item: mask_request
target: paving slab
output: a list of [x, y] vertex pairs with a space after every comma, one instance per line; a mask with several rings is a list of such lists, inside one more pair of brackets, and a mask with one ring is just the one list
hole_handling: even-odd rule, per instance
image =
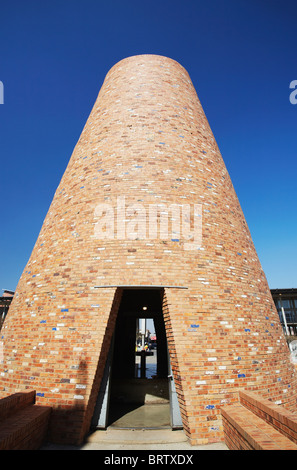
[[189, 451], [204, 450], [228, 450], [226, 444], [222, 442], [193, 446], [192, 447], [183, 431], [173, 431], [169, 429], [155, 430], [136, 430], [114, 429], [109, 428], [104, 431], [98, 430], [92, 433], [87, 437], [85, 442], [80, 446], [45, 444], [40, 450], [100, 450], [113, 451], [118, 450], [122, 451], [129, 450], [185, 450]]

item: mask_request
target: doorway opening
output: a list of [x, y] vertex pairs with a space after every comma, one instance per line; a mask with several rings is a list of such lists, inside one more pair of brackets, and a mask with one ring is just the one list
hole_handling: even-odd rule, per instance
[[168, 365], [166, 336], [162, 313], [162, 292], [158, 289], [128, 289], [123, 291], [122, 301], [119, 308], [114, 337], [109, 409], [108, 418], [108, 426], [127, 428], [149, 428], [170, 427], [170, 410], [168, 380]]
[[163, 288], [124, 288], [118, 312], [113, 339], [105, 369], [104, 376], [99, 393], [92, 424], [97, 428], [112, 427], [130, 429], [151, 429], [164, 428], [181, 429], [182, 427], [170, 364], [162, 310]]

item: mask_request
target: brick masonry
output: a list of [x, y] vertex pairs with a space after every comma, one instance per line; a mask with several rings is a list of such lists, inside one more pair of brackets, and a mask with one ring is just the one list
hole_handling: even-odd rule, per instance
[[[89, 427], [115, 323], [121, 292], [117, 285], [151, 285], [174, 286], [164, 290], [163, 311], [172, 365], [185, 432], [193, 444], [223, 440], [220, 406], [236, 401], [239, 388], [253, 390], [293, 411], [296, 406], [296, 376], [275, 307], [246, 222], [223, 160], [187, 71], [174, 60], [162, 56], [142, 55], [123, 59], [109, 71], [56, 192], [29, 260], [20, 279], [9, 313], [1, 332], [4, 355], [1, 371], [0, 397], [29, 388], [36, 390], [37, 403], [52, 405], [51, 438], [57, 442], [80, 443]], [[199, 210], [198, 222], [202, 228], [202, 244], [195, 249], [185, 249], [185, 236], [173, 232], [167, 237], [150, 238], [148, 215], [151, 206], [162, 202], [165, 214], [170, 204], [190, 205], [193, 225], [195, 203]], [[106, 203], [106, 238], [98, 238], [97, 230], [102, 220], [99, 209]], [[132, 204], [138, 211], [132, 217]], [[98, 285], [111, 287], [95, 289]]]
[[221, 408], [226, 443], [230, 450], [297, 450], [297, 414], [291, 413], [282, 406], [273, 404], [270, 400], [264, 399], [260, 396], [252, 392], [239, 391], [239, 402], [235, 404], [227, 406]]
[[26, 390], [25, 392], [12, 394], [4, 398], [0, 399], [0, 450], [34, 450], [40, 448], [46, 437], [48, 425], [50, 419], [51, 407], [45, 406], [35, 405], [35, 390]]

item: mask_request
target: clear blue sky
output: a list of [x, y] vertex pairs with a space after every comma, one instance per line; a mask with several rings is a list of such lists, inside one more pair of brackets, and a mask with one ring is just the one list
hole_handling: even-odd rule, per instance
[[297, 2], [268, 0], [107, 0], [0, 0], [0, 79], [4, 85], [4, 104], [0, 104], [1, 206], [0, 250], [1, 254], [0, 287], [14, 290], [32, 250], [57, 187], [108, 70], [118, 61], [128, 56], [146, 53], [165, 55], [178, 61], [187, 69], [201, 101], [235, 187], [270, 287], [297, 287], [297, 235], [296, 205], [297, 199], [297, 106], [290, 103], [290, 82], [297, 79]]

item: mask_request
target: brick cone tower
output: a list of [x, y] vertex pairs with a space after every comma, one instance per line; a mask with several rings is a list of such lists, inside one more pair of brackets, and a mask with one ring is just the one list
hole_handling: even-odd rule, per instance
[[123, 293], [126, 288], [154, 287], [160, 291], [169, 353], [184, 430], [193, 444], [223, 440], [220, 406], [237, 401], [238, 389], [252, 390], [292, 410], [296, 405], [296, 378], [278, 316], [246, 222], [226, 168], [188, 73], [180, 64], [166, 57], [151, 55], [139, 55], [122, 60], [109, 71], [56, 192], [29, 260], [20, 279], [10, 310], [1, 332], [3, 351], [0, 392], [2, 397], [26, 389], [36, 389], [38, 402], [52, 406], [51, 439], [57, 442], [81, 443], [89, 429]]

